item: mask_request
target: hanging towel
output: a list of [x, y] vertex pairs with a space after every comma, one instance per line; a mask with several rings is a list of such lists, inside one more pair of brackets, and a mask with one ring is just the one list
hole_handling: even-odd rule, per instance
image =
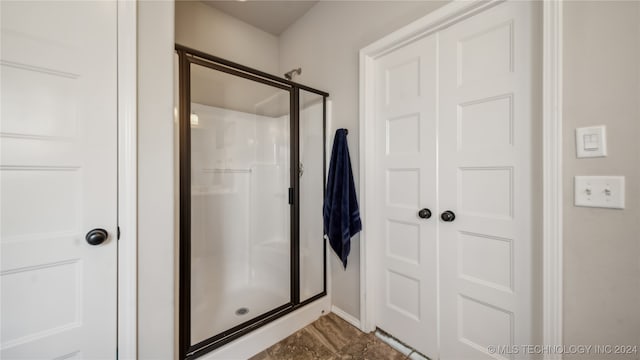
[[324, 233], [328, 238], [332, 248], [340, 258], [346, 270], [348, 256], [350, 251], [350, 238], [361, 231], [362, 227], [350, 160], [347, 142], [347, 129], [338, 129], [336, 132], [330, 162], [323, 210], [324, 226]]

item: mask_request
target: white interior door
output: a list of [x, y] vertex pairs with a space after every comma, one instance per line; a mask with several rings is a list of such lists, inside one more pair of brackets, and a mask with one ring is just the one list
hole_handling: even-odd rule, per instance
[[[436, 139], [437, 43], [434, 35], [384, 56], [376, 64], [376, 176], [378, 189], [377, 208], [380, 212], [376, 225], [378, 229], [380, 256], [377, 276], [379, 285], [377, 290], [376, 315], [378, 327], [410, 344], [427, 356], [434, 358], [437, 354], [437, 247], [436, 240], [437, 208]], [[422, 218], [418, 214], [421, 210], [431, 212], [433, 216]]]
[[[2, 122], [0, 127], [1, 161], [1, 358], [56, 359], [78, 358], [93, 359], [113, 359], [116, 355], [117, 166], [116, 2], [61, 2], [1, 1], [1, 110]], [[85, 233], [94, 228], [104, 228], [109, 236], [101, 245], [91, 246], [85, 240]], [[101, 240], [98, 233], [93, 240]]]
[[[376, 299], [376, 325], [433, 359], [484, 359], [504, 356], [488, 353], [488, 345], [534, 344], [532, 319], [533, 247], [532, 146], [537, 133], [533, 127], [535, 76], [533, 56], [535, 4], [515, 1], [502, 3], [380, 57], [375, 64], [376, 187], [381, 195], [372, 218], [378, 219], [377, 246], [379, 256], [378, 291]], [[421, 208], [431, 208], [432, 218], [423, 220], [417, 214]]]
[[439, 179], [440, 209], [454, 211], [456, 217], [453, 222], [440, 222], [440, 271], [441, 359], [480, 359], [497, 357], [487, 352], [488, 345], [533, 344], [532, 329], [532, 179], [533, 104], [534, 72], [532, 68], [533, 51], [532, 26], [533, 2], [513, 2], [501, 4], [440, 32], [439, 70], [440, 78]]

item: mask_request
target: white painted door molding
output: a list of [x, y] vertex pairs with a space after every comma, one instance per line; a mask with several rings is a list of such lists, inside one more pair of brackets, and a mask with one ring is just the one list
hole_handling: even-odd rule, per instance
[[120, 239], [118, 245], [118, 359], [137, 359], [137, 1], [118, 0], [117, 12], [118, 22], [118, 139], [118, 225], [120, 232]]
[[[543, 118], [543, 198], [543, 305], [543, 343], [549, 345], [562, 345], [562, 176], [561, 167], [562, 145], [561, 93], [562, 43], [562, 1], [544, 2], [543, 17]], [[374, 118], [375, 101], [374, 84], [374, 61], [388, 52], [421, 38], [494, 5], [502, 1], [456, 1], [449, 4], [363, 48], [360, 52], [360, 179], [361, 215], [363, 219], [360, 254], [361, 261], [360, 276], [360, 316], [361, 330], [369, 332], [375, 329], [376, 322], [373, 296], [376, 292], [375, 265], [372, 260], [377, 258], [376, 241], [370, 241], [376, 234], [370, 220], [378, 218], [375, 202], [368, 200], [377, 198], [373, 182], [368, 180], [374, 178], [375, 151], [374, 144], [375, 135], [374, 126], [368, 126], [369, 120]]]
[[[563, 52], [562, 48], [563, 24], [563, 0], [554, 1], [545, 1], [543, 5], [543, 142], [543, 282], [543, 344], [548, 345], [562, 345], [563, 319], [563, 237], [562, 151], [563, 147], [562, 136], [562, 80]], [[544, 359], [562, 359], [562, 354], [547, 354]]]

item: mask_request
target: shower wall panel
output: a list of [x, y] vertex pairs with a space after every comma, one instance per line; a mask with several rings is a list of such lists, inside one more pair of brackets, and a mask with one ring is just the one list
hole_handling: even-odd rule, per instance
[[[191, 131], [192, 165], [191, 245], [192, 249], [192, 342], [198, 342], [238, 324], [246, 317], [251, 317], [271, 309], [275, 305], [289, 302], [290, 221], [286, 196], [289, 179], [289, 116], [275, 117], [263, 116], [192, 103]], [[253, 304], [253, 297], [268, 296], [272, 301]], [[247, 314], [235, 314], [239, 308], [246, 308]]]
[[300, 183], [300, 301], [304, 301], [324, 291], [324, 248], [322, 207], [324, 194], [324, 170], [322, 165], [324, 160], [324, 104], [322, 96], [300, 90], [300, 116], [299, 120], [300, 126], [300, 164], [301, 168]]

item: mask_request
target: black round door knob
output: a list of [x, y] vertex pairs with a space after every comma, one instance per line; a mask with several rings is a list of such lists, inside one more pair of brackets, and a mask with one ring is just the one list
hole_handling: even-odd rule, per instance
[[455, 220], [455, 213], [449, 210], [445, 211], [441, 214], [441, 219], [445, 222], [451, 222]]
[[432, 214], [430, 210], [426, 208], [422, 208], [418, 213], [418, 216], [423, 219], [428, 219], [430, 218]]
[[85, 239], [90, 245], [99, 245], [106, 241], [108, 237], [108, 233], [105, 229], [97, 228], [90, 231], [86, 234]]

